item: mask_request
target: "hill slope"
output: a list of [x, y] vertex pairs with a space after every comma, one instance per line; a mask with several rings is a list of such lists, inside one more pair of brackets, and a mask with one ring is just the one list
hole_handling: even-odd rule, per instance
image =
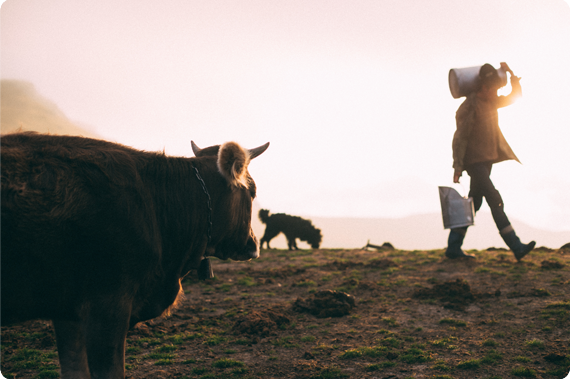
[[1, 80], [0, 85], [0, 106], [1, 114], [0, 129], [2, 134], [11, 133], [19, 130], [26, 131], [37, 131], [42, 133], [46, 133], [66, 135], [79, 135], [87, 137], [98, 137], [96, 134], [78, 126], [74, 123], [52, 102], [39, 94], [31, 83], [15, 80]]

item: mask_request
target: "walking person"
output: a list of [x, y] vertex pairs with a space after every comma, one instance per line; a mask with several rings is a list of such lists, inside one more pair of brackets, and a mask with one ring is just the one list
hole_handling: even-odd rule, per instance
[[[463, 171], [466, 170], [471, 179], [469, 196], [473, 198], [475, 212], [480, 209], [484, 197], [491, 210], [493, 218], [501, 236], [516, 258], [518, 262], [536, 246], [534, 241], [527, 244], [521, 243], [505, 213], [503, 201], [500, 194], [494, 186], [490, 178], [493, 164], [512, 159], [520, 162], [505, 139], [499, 127], [498, 120], [498, 109], [513, 104], [522, 94], [519, 77], [515, 76], [507, 64], [503, 62], [500, 67], [510, 74], [510, 78], [512, 90], [508, 96], [498, 96], [497, 91], [502, 85], [498, 72], [491, 64], [484, 64], [479, 71], [479, 85], [478, 89], [469, 94], [456, 112], [456, 122], [457, 128], [454, 135], [452, 144], [453, 152], [454, 183], [458, 183]], [[445, 254], [447, 258], [475, 257], [463, 252], [461, 248], [467, 231], [467, 227], [450, 229], [447, 248]]]

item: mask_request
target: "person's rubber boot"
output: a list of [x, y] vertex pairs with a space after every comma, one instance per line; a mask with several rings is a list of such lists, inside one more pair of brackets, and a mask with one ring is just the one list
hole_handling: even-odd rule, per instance
[[519, 261], [531, 251], [535, 248], [536, 242], [532, 240], [530, 243], [526, 244], [521, 243], [520, 239], [516, 234], [513, 228], [510, 226], [501, 231], [501, 236], [504, 241], [514, 254], [515, 258]]
[[467, 254], [461, 249], [465, 236], [466, 231], [461, 229], [459, 230], [455, 229], [451, 229], [448, 239], [448, 246], [445, 253], [446, 257], [451, 259], [462, 258], [475, 258], [474, 255]]

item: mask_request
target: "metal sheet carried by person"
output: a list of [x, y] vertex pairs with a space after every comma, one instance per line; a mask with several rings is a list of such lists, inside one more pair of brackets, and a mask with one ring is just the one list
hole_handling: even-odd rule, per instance
[[439, 186], [439, 193], [442, 211], [442, 214], [444, 229], [451, 229], [474, 225], [474, 212], [473, 199], [461, 196], [458, 191], [451, 187]]

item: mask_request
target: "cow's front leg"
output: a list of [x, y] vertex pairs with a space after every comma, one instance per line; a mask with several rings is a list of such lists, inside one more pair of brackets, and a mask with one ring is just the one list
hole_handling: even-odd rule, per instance
[[53, 323], [56, 335], [59, 360], [61, 369], [61, 375], [62, 379], [91, 379], [89, 371], [86, 349], [85, 337], [83, 333], [81, 322], [77, 321], [59, 320], [53, 320]]
[[85, 325], [86, 347], [89, 367], [92, 379], [124, 379], [124, 358], [126, 338], [129, 325], [130, 313], [123, 304], [111, 304], [102, 302], [102, 304], [92, 305], [87, 317]]

